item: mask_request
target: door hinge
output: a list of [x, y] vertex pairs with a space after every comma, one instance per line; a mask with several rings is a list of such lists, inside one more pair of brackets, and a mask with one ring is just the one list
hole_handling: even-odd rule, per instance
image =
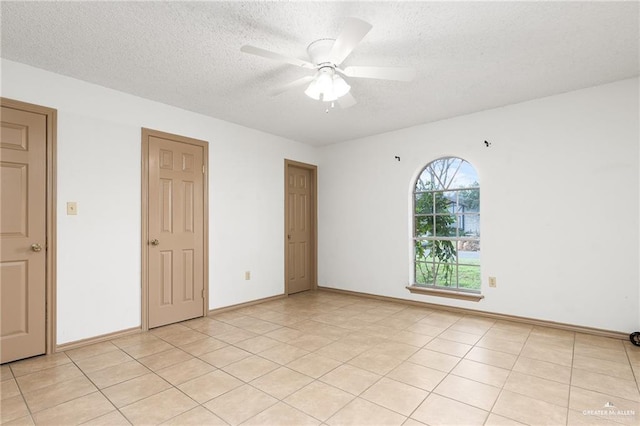
[[203, 175], [205, 172], [205, 164], [204, 166], [203, 164], [202, 169]]
[[201, 293], [202, 295], [203, 300], [205, 296], [205, 290], [203, 289]]

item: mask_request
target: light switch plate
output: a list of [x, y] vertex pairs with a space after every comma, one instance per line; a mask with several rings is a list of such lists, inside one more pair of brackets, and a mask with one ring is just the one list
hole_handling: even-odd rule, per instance
[[75, 202], [67, 202], [67, 215], [77, 215], [77, 203]]

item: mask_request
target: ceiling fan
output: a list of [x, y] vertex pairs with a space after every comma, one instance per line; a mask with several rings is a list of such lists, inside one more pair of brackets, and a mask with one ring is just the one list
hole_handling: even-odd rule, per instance
[[271, 91], [271, 95], [275, 96], [285, 91], [308, 84], [304, 94], [314, 99], [329, 102], [337, 101], [343, 109], [353, 105], [357, 102], [350, 92], [350, 87], [342, 76], [353, 78], [367, 78], [400, 81], [412, 81], [416, 73], [415, 69], [407, 67], [349, 66], [343, 69], [339, 67], [343, 62], [372, 28], [371, 24], [356, 18], [347, 18], [345, 25], [337, 39], [319, 39], [308, 45], [307, 50], [310, 61], [294, 58], [249, 45], [245, 45], [240, 48], [242, 52], [259, 56], [315, 71], [315, 74], [303, 77]]

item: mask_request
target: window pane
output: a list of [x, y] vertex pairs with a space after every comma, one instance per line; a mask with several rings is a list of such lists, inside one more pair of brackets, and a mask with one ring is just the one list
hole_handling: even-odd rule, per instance
[[414, 203], [415, 207], [415, 214], [430, 214], [434, 213], [433, 193], [415, 193], [415, 199]]
[[434, 215], [428, 215], [426, 216], [417, 216], [415, 219], [415, 237], [430, 237], [434, 235]]
[[418, 261], [431, 261], [430, 256], [430, 248], [428, 242], [429, 241], [419, 240], [414, 242], [415, 260]]
[[448, 157], [437, 160], [429, 164], [425, 170], [429, 172], [429, 178], [433, 183], [435, 189], [449, 189], [450, 186], [456, 174], [461, 161], [461, 159]]
[[459, 202], [464, 212], [479, 212], [479, 189], [477, 188], [475, 189], [471, 189], [459, 191]]
[[453, 288], [457, 287], [457, 280], [456, 265], [451, 263], [435, 263], [435, 285], [441, 287], [446, 287]]
[[457, 253], [458, 257], [458, 264], [473, 265], [480, 266], [480, 258], [479, 241], [458, 241], [458, 249]]
[[455, 215], [450, 215], [447, 214], [443, 215], [435, 215], [435, 235], [439, 237], [456, 237], [456, 227], [457, 223]]
[[446, 197], [451, 200], [450, 211], [452, 213], [465, 213], [465, 207], [460, 197], [460, 191], [451, 191], [444, 194]]
[[429, 285], [433, 285], [433, 263], [420, 262], [416, 262], [415, 269], [416, 284]]
[[430, 240], [432, 241], [427, 241], [426, 248], [428, 251], [428, 259], [433, 258], [434, 261], [444, 263], [456, 263], [456, 257], [455, 242], [447, 240]]
[[429, 164], [421, 174], [420, 178], [421, 186], [432, 189], [449, 189], [464, 188], [472, 186], [477, 186], [478, 178], [475, 169], [467, 162], [459, 158], [451, 157], [436, 160]]
[[478, 214], [465, 214], [461, 215], [458, 215], [457, 219], [460, 236], [480, 237], [480, 219]]
[[437, 213], [450, 213], [454, 212], [455, 197], [452, 201], [451, 197], [451, 193], [447, 191], [443, 192], [433, 192], [433, 210]]
[[478, 177], [476, 172], [474, 168], [467, 162], [463, 160], [459, 159], [460, 163], [455, 164], [460, 166], [457, 170], [457, 172], [451, 180], [450, 184], [449, 189], [460, 188], [464, 188], [472, 186], [478, 186]]
[[415, 241], [415, 257], [416, 261], [421, 262], [425, 262], [430, 263], [438, 261], [438, 255], [440, 249], [437, 245], [438, 241], [420, 240]]
[[458, 279], [459, 287], [461, 288], [473, 290], [480, 290], [481, 284], [480, 269], [479, 262], [477, 266], [465, 265], [458, 265]]
[[415, 191], [430, 191], [438, 188], [437, 181], [434, 181], [428, 168], [425, 168], [422, 172], [416, 183]]

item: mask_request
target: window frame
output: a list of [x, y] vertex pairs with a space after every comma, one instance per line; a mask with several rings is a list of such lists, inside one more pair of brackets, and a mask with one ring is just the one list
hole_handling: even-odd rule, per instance
[[[411, 293], [416, 293], [476, 301], [482, 299], [482, 280], [480, 270], [481, 264], [477, 265], [480, 278], [479, 289], [461, 288], [458, 274], [460, 266], [467, 266], [476, 267], [476, 265], [461, 262], [458, 256], [459, 244], [467, 241], [479, 244], [481, 239], [480, 234], [476, 236], [469, 236], [461, 235], [459, 225], [471, 216], [477, 217], [478, 230], [479, 230], [481, 210], [479, 204], [476, 212], [457, 211], [460, 201], [460, 195], [462, 191], [471, 190], [477, 191], [478, 201], [480, 197], [480, 185], [477, 171], [473, 164], [463, 158], [451, 155], [437, 158], [431, 161], [421, 168], [411, 187], [411, 265], [412, 269], [411, 273], [412, 283], [406, 287]], [[456, 253], [454, 266], [455, 270], [455, 286], [450, 287], [437, 284], [437, 277], [431, 284], [417, 283], [419, 262], [417, 260], [416, 244], [420, 241], [452, 241], [455, 246]], [[419, 218], [424, 217], [433, 218], [433, 231], [437, 233], [436, 218], [440, 213], [436, 205], [436, 193], [441, 193], [443, 198], [451, 200], [451, 204], [455, 206], [449, 214], [455, 218], [454, 223], [445, 225], [448, 227], [452, 225], [456, 235], [444, 235], [439, 237], [435, 235], [418, 235], [418, 229], [417, 225]], [[476, 186], [463, 187], [459, 186], [447, 187], [434, 172], [437, 170], [431, 166], [443, 160], [458, 160], [459, 163], [452, 177], [452, 182], [465, 162], [474, 171]], [[418, 194], [430, 194], [434, 197], [431, 203], [432, 210], [428, 212], [417, 213], [417, 204]], [[432, 181], [440, 182], [434, 189], [426, 190], [418, 190], [417, 186], [426, 170], [433, 176]], [[436, 262], [435, 258], [431, 265], [442, 264], [447, 264], [447, 262]], [[455, 194], [455, 198], [447, 197], [445, 195]]]

